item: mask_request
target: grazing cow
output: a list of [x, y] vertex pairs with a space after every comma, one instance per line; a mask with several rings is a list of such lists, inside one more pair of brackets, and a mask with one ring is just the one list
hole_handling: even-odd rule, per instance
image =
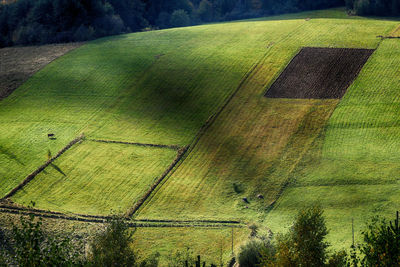
[[54, 137], [56, 135], [52, 133], [50, 134], [48, 134], [48, 138]]

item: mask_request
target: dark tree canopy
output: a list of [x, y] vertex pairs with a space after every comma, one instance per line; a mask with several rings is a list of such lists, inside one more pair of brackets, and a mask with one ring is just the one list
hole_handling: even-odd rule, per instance
[[400, 16], [400, 0], [346, 0], [346, 7], [351, 10], [358, 15], [368, 15], [389, 16]]
[[[0, 47], [16, 45], [54, 43], [59, 42], [84, 41], [109, 35], [138, 31], [148, 28], [165, 28], [198, 24], [208, 22], [240, 19], [284, 13], [326, 8], [345, 5], [344, 0], [18, 0], [9, 4], [0, 5]], [[347, 5], [352, 8], [357, 3], [361, 1], [389, 1], [391, 8], [397, 0], [347, 0]], [[389, 4], [378, 7], [384, 10]]]

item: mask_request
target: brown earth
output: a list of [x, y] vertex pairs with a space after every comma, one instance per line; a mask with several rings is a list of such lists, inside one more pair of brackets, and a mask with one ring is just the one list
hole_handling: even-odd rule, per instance
[[355, 79], [368, 59], [374, 51], [370, 49], [325, 48], [317, 48], [305, 47], [295, 56], [286, 68], [268, 90], [265, 96], [271, 98], [291, 98], [314, 99], [331, 99], [343, 97], [347, 89]]
[[8, 96], [31, 76], [45, 66], [57, 58], [74, 49], [82, 45], [84, 43], [71, 43], [67, 44], [55, 44], [39, 46], [23, 47], [9, 47], [0, 49], [0, 100]]

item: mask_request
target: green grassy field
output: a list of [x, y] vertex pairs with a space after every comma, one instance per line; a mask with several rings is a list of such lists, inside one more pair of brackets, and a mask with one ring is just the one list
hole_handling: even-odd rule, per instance
[[[305, 205], [320, 203], [326, 211], [328, 225], [331, 230], [330, 239], [340, 247], [346, 246], [351, 238], [346, 227], [353, 216], [358, 221], [357, 228], [374, 213], [388, 216], [399, 207], [398, 184], [400, 134], [398, 121], [400, 41], [396, 39], [381, 40], [377, 35], [388, 36], [400, 25], [398, 21], [347, 16], [342, 8], [252, 20], [131, 34], [102, 39], [87, 44], [58, 59], [36, 74], [8, 98], [0, 102], [0, 194], [4, 195], [47, 159], [48, 149], [54, 154], [79, 134], [84, 133], [89, 138], [184, 146], [190, 144], [202, 126], [235, 91], [233, 97], [182, 161], [157, 189], [134, 217], [142, 219], [236, 219], [249, 223], [256, 223], [275, 232], [285, 231], [298, 209]], [[12, 199], [18, 203], [27, 204], [33, 199], [40, 208], [74, 213], [107, 214], [112, 210], [119, 212], [126, 210], [173, 161], [177, 151], [84, 141], [68, 151], [54, 162], [66, 176], [50, 166]], [[362, 48], [377, 49], [342, 100], [267, 99], [263, 94], [297, 52], [304, 46]], [[193, 240], [201, 246], [195, 249], [208, 254], [210, 245], [207, 240], [219, 239], [212, 234], [204, 234], [200, 230], [140, 229], [136, 234], [138, 248], [166, 251], [188, 244], [178, 240]], [[46, 133], [56, 133], [57, 140], [49, 140]], [[167, 237], [159, 231], [169, 231]], [[244, 196], [250, 203], [242, 202]]]
[[[232, 228], [167, 228], [141, 228], [137, 229], [134, 235], [134, 245], [138, 252], [143, 255], [148, 255], [159, 252], [160, 256], [160, 266], [172, 266], [167, 264], [176, 252], [186, 252], [189, 247], [194, 257], [201, 255], [202, 261], [206, 261], [207, 266], [213, 263], [219, 265], [221, 261], [225, 265], [232, 257], [231, 251], [232, 239]], [[244, 244], [249, 235], [249, 228], [234, 228], [233, 233], [234, 253], [237, 253], [240, 246]]]
[[400, 42], [396, 40], [384, 40], [338, 106], [328, 122], [325, 132], [315, 144], [293, 175], [293, 184], [287, 189], [275, 208], [267, 218], [267, 222], [275, 231], [282, 231], [299, 206], [304, 206], [319, 202], [325, 209], [328, 225], [331, 230], [330, 239], [334, 245], [340, 247], [344, 245], [349, 246], [351, 238], [351, 221], [354, 217], [357, 233], [363, 228], [367, 219], [377, 215], [394, 218], [395, 212], [400, 206], [399, 162], [400, 156], [398, 148], [400, 144], [400, 121], [398, 115], [400, 111], [400, 89], [399, 71], [397, 67], [400, 63]]
[[112, 213], [125, 213], [140, 198], [156, 179], [173, 161], [176, 156], [177, 152], [173, 150], [156, 148], [140, 147], [122, 144], [109, 144], [86, 141], [73, 147], [43, 172], [38, 175], [35, 179], [15, 195], [11, 200], [27, 205], [33, 200], [37, 208], [65, 212], [73, 212], [82, 214], [105, 215]]
[[[183, 163], [168, 179], [139, 213], [138, 218], [161, 218], [168, 214], [179, 215], [183, 218], [208, 218], [241, 219], [249, 222], [257, 221], [268, 227], [271, 216], [266, 217], [266, 210], [275, 199], [286, 182], [291, 181], [296, 172], [297, 165], [302, 164], [302, 158], [311, 147], [314, 141], [324, 129], [327, 121], [337, 105], [338, 100], [314, 100], [268, 99], [262, 97], [269, 84], [274, 80], [300, 48], [304, 46], [377, 48], [380, 42], [379, 33], [389, 33], [397, 24], [389, 21], [366, 20], [326, 19], [321, 18], [308, 21], [302, 19], [285, 21], [287, 28], [281, 28], [279, 33], [273, 33], [270, 42], [274, 44], [268, 48], [258, 67], [224, 110]], [[272, 27], [266, 27], [266, 36], [275, 29], [274, 21], [261, 22]], [[250, 205], [242, 201], [243, 196], [250, 200]], [[257, 194], [262, 194], [265, 199], [258, 199]], [[311, 162], [306, 168], [310, 168], [316, 164]], [[333, 147], [340, 151], [341, 147], [335, 146], [333, 141]], [[272, 229], [283, 231], [284, 227]], [[378, 164], [374, 168], [381, 169]], [[173, 201], [175, 205], [167, 205]]]
[[[36, 74], [0, 104], [0, 160], [6, 164], [0, 164], [0, 175], [3, 180], [0, 186], [0, 194], [4, 195], [21, 181], [38, 166], [45, 161], [48, 149], [55, 153], [83, 131], [89, 137], [136, 142], [187, 145], [202, 125], [224, 100], [235, 88], [243, 76], [264, 51], [264, 27], [260, 23], [255, 27], [246, 23], [238, 24], [212, 25], [208, 26], [139, 33], [108, 38], [89, 43], [58, 59]], [[47, 133], [55, 133], [58, 140], [47, 140]], [[251, 26], [253, 35], [242, 36]]]

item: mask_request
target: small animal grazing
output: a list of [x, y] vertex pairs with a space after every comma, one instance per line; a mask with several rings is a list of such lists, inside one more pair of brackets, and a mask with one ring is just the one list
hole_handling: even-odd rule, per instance
[[54, 137], [56, 135], [52, 133], [50, 133], [49, 135], [48, 133], [48, 138]]

